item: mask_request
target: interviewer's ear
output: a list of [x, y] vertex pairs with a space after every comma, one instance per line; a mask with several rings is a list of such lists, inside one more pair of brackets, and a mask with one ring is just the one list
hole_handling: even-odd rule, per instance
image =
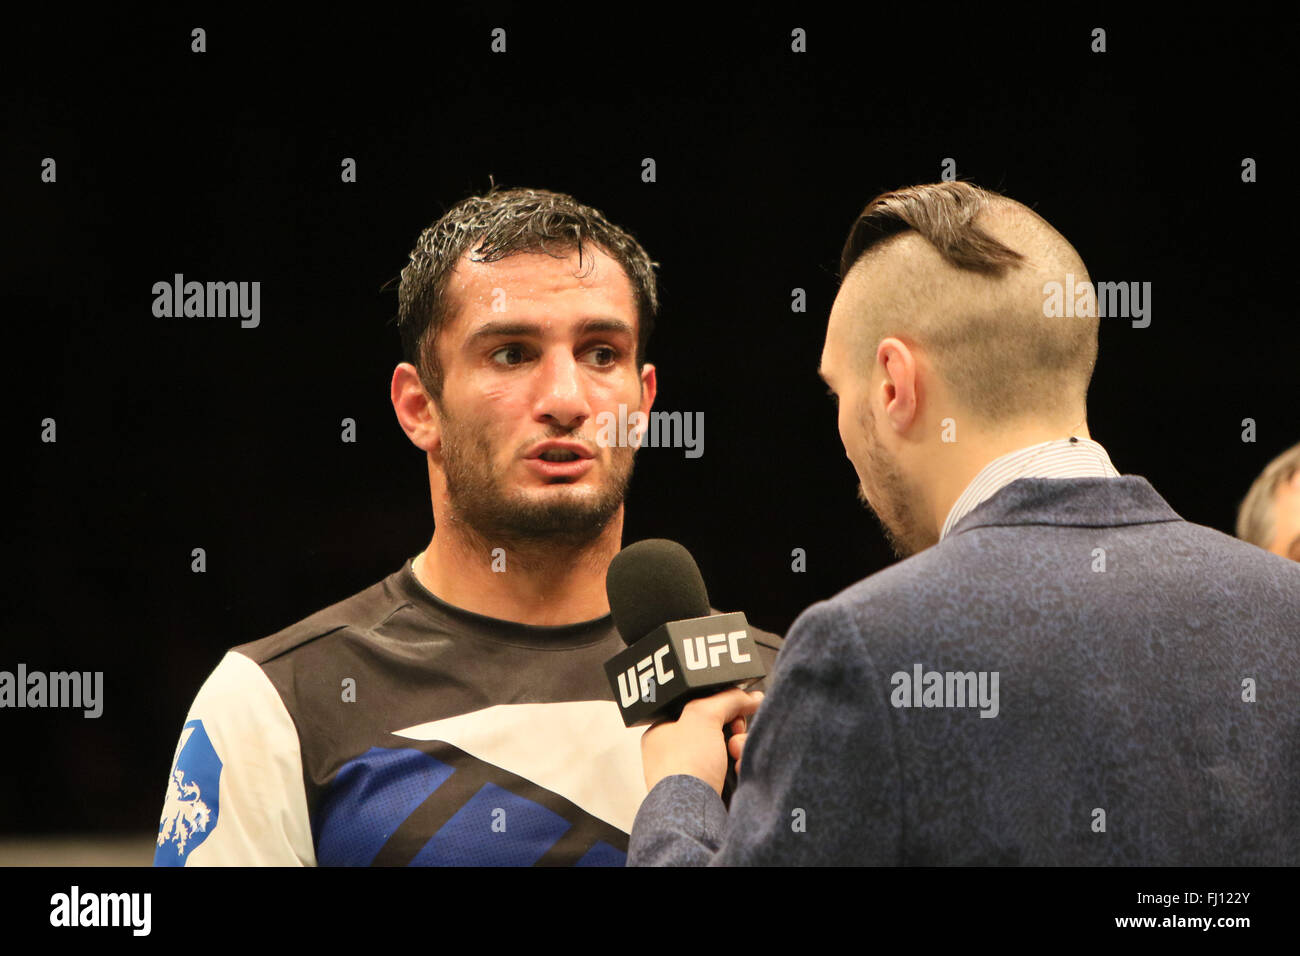
[[427, 452], [436, 452], [440, 449], [441, 437], [441, 424], [437, 401], [431, 399], [420, 380], [418, 373], [413, 365], [403, 362], [396, 367], [390, 386], [390, 398], [399, 423], [413, 444]]
[[876, 363], [882, 373], [876, 392], [871, 398], [883, 414], [884, 419], [896, 433], [903, 434], [908, 431], [918, 416], [919, 397], [917, 374], [917, 357], [909, 346], [897, 338], [890, 337], [882, 340], [877, 348]]

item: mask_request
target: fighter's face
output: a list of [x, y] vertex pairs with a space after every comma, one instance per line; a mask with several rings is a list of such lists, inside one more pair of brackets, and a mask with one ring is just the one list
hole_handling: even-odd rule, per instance
[[435, 460], [444, 470], [451, 515], [488, 539], [551, 538], [588, 540], [600, 533], [621, 506], [631, 476], [634, 447], [604, 446], [596, 441], [602, 413], [648, 413], [655, 393], [654, 367], [635, 368], [638, 319], [633, 287], [620, 266], [603, 251], [584, 244], [581, 270], [576, 252], [563, 260], [546, 254], [519, 254], [491, 263], [459, 261], [448, 290], [454, 313], [439, 335], [438, 346], [443, 372], [443, 390], [438, 405], [441, 430]]

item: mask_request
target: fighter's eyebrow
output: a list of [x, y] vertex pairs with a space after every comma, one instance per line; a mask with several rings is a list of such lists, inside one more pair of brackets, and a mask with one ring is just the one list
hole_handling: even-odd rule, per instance
[[600, 317], [586, 320], [580, 324], [577, 330], [578, 334], [606, 333], [621, 334], [631, 336], [635, 334], [631, 325], [621, 319]]
[[467, 339], [465, 344], [470, 345], [482, 339], [496, 337], [519, 336], [535, 336], [539, 334], [541, 329], [540, 324], [515, 321], [490, 321], [477, 328]]
[[[542, 327], [540, 323], [501, 320], [487, 322], [475, 330], [466, 340], [466, 345], [471, 346], [483, 339], [517, 336], [522, 337], [535, 337], [541, 335]], [[580, 335], [595, 333], [608, 333], [634, 335], [632, 326], [620, 319], [602, 317], [589, 319], [580, 323], [576, 331]]]

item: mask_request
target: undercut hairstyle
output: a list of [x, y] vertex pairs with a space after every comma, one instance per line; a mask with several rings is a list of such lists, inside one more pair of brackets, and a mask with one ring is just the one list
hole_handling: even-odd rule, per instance
[[[841, 283], [858, 263], [882, 257], [906, 234], [919, 234], [949, 265], [970, 277], [969, 288], [974, 294], [960, 304], [944, 303], [941, 283], [924, 283], [900, 292], [910, 296], [910, 307], [897, 315], [863, 316], [860, 340], [866, 350], [860, 359], [869, 364], [881, 339], [890, 335], [909, 335], [933, 356], [936, 368], [958, 401], [987, 422], [997, 423], [1030, 416], [1085, 416], [1087, 390], [1097, 358], [1098, 317], [1048, 317], [1044, 310], [1044, 283], [1053, 279], [1064, 284], [1067, 272], [1074, 275], [1076, 284], [1090, 281], [1085, 265], [1071, 244], [1041, 217], [1019, 202], [967, 182], [940, 182], [885, 192], [870, 201], [854, 223], [840, 253]], [[1015, 249], [989, 232], [986, 214], [1013, 213], [998, 220]]]
[[1270, 549], [1276, 532], [1274, 511], [1275, 497], [1279, 488], [1293, 479], [1300, 466], [1300, 442], [1272, 460], [1254, 481], [1239, 508], [1236, 525], [1236, 537], [1265, 549]]
[[563, 259], [577, 251], [580, 271], [585, 251], [597, 246], [619, 264], [631, 283], [637, 307], [638, 331], [636, 368], [644, 367], [646, 348], [660, 307], [655, 269], [658, 265], [629, 233], [608, 221], [600, 211], [582, 204], [569, 195], [547, 190], [493, 186], [486, 195], [469, 197], [456, 204], [419, 236], [408, 265], [401, 270], [397, 321], [404, 359], [416, 368], [427, 393], [436, 400], [441, 396], [443, 373], [436, 350], [436, 339], [457, 305], [447, 293], [453, 269], [465, 254], [474, 262], [494, 262], [515, 254], [540, 253]]
[[1002, 243], [974, 224], [976, 217], [990, 206], [990, 197], [997, 195], [966, 182], [946, 182], [906, 188], [881, 194], [871, 200], [855, 222], [841, 253], [841, 280], [868, 249], [885, 239], [910, 229], [920, 233], [953, 266], [996, 277], [1003, 275], [1008, 267], [1022, 262], [1025, 257]]

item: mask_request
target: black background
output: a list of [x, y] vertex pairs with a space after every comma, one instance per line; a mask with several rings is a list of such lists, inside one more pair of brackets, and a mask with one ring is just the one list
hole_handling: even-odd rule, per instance
[[[23, 834], [153, 829], [175, 745], [190, 700], [226, 648], [270, 634], [381, 579], [426, 544], [433, 528], [423, 456], [399, 429], [387, 393], [398, 350], [395, 279], [419, 233], [455, 201], [496, 183], [568, 191], [631, 231], [661, 265], [662, 314], [648, 354], [659, 370], [658, 409], [705, 412], [705, 456], [652, 448], [639, 455], [623, 538], [674, 537], [697, 555], [714, 603], [782, 633], [801, 610], [891, 562], [874, 519], [862, 509], [817, 367], [843, 239], [856, 214], [878, 191], [940, 179], [943, 158], [955, 158], [958, 176], [1029, 203], [1077, 247], [1095, 280], [1152, 282], [1151, 327], [1104, 318], [1088, 423], [1121, 472], [1145, 475], [1185, 518], [1231, 533], [1237, 504], [1264, 463], [1300, 437], [1293, 405], [1297, 350], [1292, 199], [1279, 140], [1295, 119], [1285, 31], [1256, 17], [1151, 21], [1093, 11], [1015, 24], [1006, 13], [861, 6], [856, 20], [797, 4], [727, 14], [575, 5], [531, 12], [505, 5], [428, 6], [422, 18], [315, 15], [301, 23], [215, 12], [96, 22], [55, 14], [6, 29], [3, 161], [5, 350], [3, 443], [12, 453], [0, 669], [105, 671], [103, 717], [51, 710], [0, 711], [6, 782], [0, 789], [0, 830]], [[152, 286], [178, 272], [201, 281], [261, 281], [261, 327], [243, 330], [237, 318], [154, 318]], [[190, 53], [192, 27], [206, 28], [208, 53]], [[490, 30], [507, 29], [507, 54], [490, 53]], [[1258, 160], [1259, 183], [1241, 183], [1242, 158]], [[340, 182], [342, 158], [357, 159], [358, 183]], [[790, 52], [792, 28], [807, 29], [807, 54]], [[1090, 53], [1092, 28], [1106, 28], [1108, 52]], [[39, 181], [44, 157], [57, 159], [57, 184]], [[343, 418], [357, 420], [357, 444], [339, 441]], [[790, 312], [792, 288], [807, 290], [808, 312]], [[43, 418], [57, 420], [58, 443], [40, 442]], [[206, 549], [207, 573], [190, 572], [193, 547]], [[642, 158], [656, 159], [658, 182], [641, 182]], [[790, 571], [794, 547], [807, 550], [807, 573]], [[1245, 417], [1257, 421], [1257, 443], [1240, 439]]]

